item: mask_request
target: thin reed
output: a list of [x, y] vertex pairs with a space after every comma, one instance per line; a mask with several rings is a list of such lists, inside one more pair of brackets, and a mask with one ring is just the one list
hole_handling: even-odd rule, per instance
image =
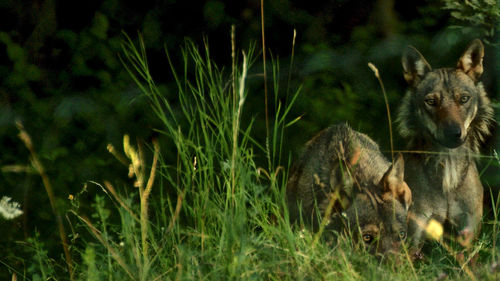
[[57, 230], [58, 228], [59, 237], [63, 250], [67, 268], [68, 270], [70, 279], [73, 280], [74, 277], [73, 272], [73, 263], [69, 248], [68, 240], [67, 237], [60, 210], [56, 207], [56, 197], [53, 190], [51, 182], [48, 176], [42, 163], [39, 158], [32, 141], [31, 137], [25, 129], [22, 123], [19, 120], [16, 124], [19, 131], [19, 137], [29, 151], [31, 158], [31, 163], [34, 169], [40, 176], [44, 185], [47, 196], [48, 196], [51, 208], [56, 220]]

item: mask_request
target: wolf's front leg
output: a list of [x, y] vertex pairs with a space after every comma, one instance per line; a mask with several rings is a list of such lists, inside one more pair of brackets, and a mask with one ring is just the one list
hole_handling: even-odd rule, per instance
[[458, 233], [458, 242], [465, 247], [469, 247], [479, 232], [483, 211], [483, 188], [479, 178], [475, 164], [473, 163], [469, 165], [467, 174], [463, 182], [459, 185], [455, 191], [451, 191], [450, 198], [450, 202], [449, 219], [452, 225], [455, 226]]
[[408, 232], [410, 239], [411, 237], [410, 244], [410, 252], [412, 259], [416, 260], [420, 260], [423, 258], [423, 254], [421, 253], [421, 249], [424, 243], [425, 228], [423, 226], [426, 222], [426, 218], [419, 216], [412, 212], [409, 213]]
[[[435, 216], [432, 211], [432, 209], [426, 208], [419, 208], [419, 206], [414, 206], [410, 210], [408, 217], [408, 234], [411, 239], [410, 242], [410, 254], [414, 260], [419, 260], [423, 259], [423, 254], [421, 251], [427, 237], [426, 230], [430, 220]], [[439, 223], [443, 223], [441, 219], [438, 219]]]

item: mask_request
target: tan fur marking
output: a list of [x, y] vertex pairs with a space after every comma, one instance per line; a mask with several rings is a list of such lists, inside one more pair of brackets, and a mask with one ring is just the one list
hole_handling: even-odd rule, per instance
[[464, 123], [464, 126], [465, 132], [468, 132], [469, 127], [471, 123], [474, 119], [476, 116], [477, 110], [477, 106], [474, 106], [472, 114], [468, 115]]
[[368, 224], [364, 226], [362, 230], [363, 233], [367, 232], [368, 233], [374, 234], [375, 236], [379, 234], [380, 229], [377, 225], [373, 224]]

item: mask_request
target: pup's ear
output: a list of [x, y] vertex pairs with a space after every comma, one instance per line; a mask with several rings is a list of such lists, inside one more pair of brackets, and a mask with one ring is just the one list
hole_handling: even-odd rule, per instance
[[381, 184], [383, 189], [383, 199], [387, 200], [391, 198], [394, 198], [398, 200], [408, 209], [410, 205], [412, 200], [412, 196], [411, 191], [408, 186], [404, 180], [404, 160], [402, 154], [398, 153], [393, 163], [383, 176]]
[[477, 81], [483, 72], [483, 67], [484, 47], [482, 43], [479, 39], [474, 39], [470, 44], [458, 61], [457, 65], [457, 69], [461, 70], [465, 73], [472, 79], [475, 81]]
[[427, 72], [431, 71], [431, 67], [429, 64], [418, 50], [411, 46], [408, 46], [405, 51], [403, 55], [402, 60], [403, 72], [405, 80], [407, 81], [409, 85], [414, 86], [418, 84]]

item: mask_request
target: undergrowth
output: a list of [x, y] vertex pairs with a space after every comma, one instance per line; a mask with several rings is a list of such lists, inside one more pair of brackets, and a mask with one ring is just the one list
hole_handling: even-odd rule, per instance
[[[289, 225], [284, 197], [288, 167], [281, 144], [286, 141], [284, 131], [300, 119], [289, 116], [290, 109], [300, 91], [291, 93], [286, 104], [280, 102], [278, 95], [280, 77], [279, 66], [275, 61], [272, 68], [273, 93], [275, 98], [271, 99], [270, 126], [265, 143], [259, 143], [252, 130], [253, 121], [241, 120], [247, 95], [261, 95], [250, 91], [246, 84], [248, 72], [256, 58], [253, 46], [245, 52], [236, 52], [233, 39], [232, 65], [230, 69], [218, 68], [210, 58], [208, 44], [200, 49], [188, 40], [176, 56], [181, 56], [183, 65], [180, 69], [175, 66], [170, 53], [166, 51], [166, 57], [177, 86], [173, 93], [157, 86], [150, 71], [143, 41], [135, 42], [127, 36], [123, 43], [122, 61], [139, 88], [150, 101], [151, 108], [163, 125], [158, 128], [159, 138], [150, 144], [139, 141], [135, 143], [125, 136], [123, 150], [109, 145], [108, 150], [121, 162], [129, 167], [129, 175], [134, 181], [134, 186], [114, 186], [113, 182], [89, 183], [82, 193], [70, 198], [75, 208], [69, 216], [75, 225], [70, 237], [79, 241], [70, 248], [75, 261], [71, 279], [82, 280], [446, 280], [476, 278], [480, 280], [495, 280], [498, 276], [498, 224], [499, 198], [491, 197], [493, 209], [485, 220], [481, 237], [465, 255], [466, 265], [458, 264], [450, 250], [434, 242], [424, 262], [414, 263], [405, 258], [384, 260], [368, 254], [361, 245], [354, 243], [350, 237], [342, 236], [336, 241], [316, 240], [314, 233]], [[26, 275], [18, 272], [19, 280], [63, 280], [68, 278], [56, 276], [53, 262], [46, 261], [43, 246], [36, 238], [32, 241], [33, 263]], [[89, 185], [99, 188], [92, 206], [93, 216], [87, 217], [78, 210], [80, 195], [90, 193]], [[160, 143], [167, 143], [175, 147], [174, 155], [160, 150]], [[264, 167], [256, 163], [258, 157], [266, 159]], [[468, 267], [473, 271], [471, 276], [464, 271]], [[471, 261], [476, 254], [478, 258], [472, 267]]]

